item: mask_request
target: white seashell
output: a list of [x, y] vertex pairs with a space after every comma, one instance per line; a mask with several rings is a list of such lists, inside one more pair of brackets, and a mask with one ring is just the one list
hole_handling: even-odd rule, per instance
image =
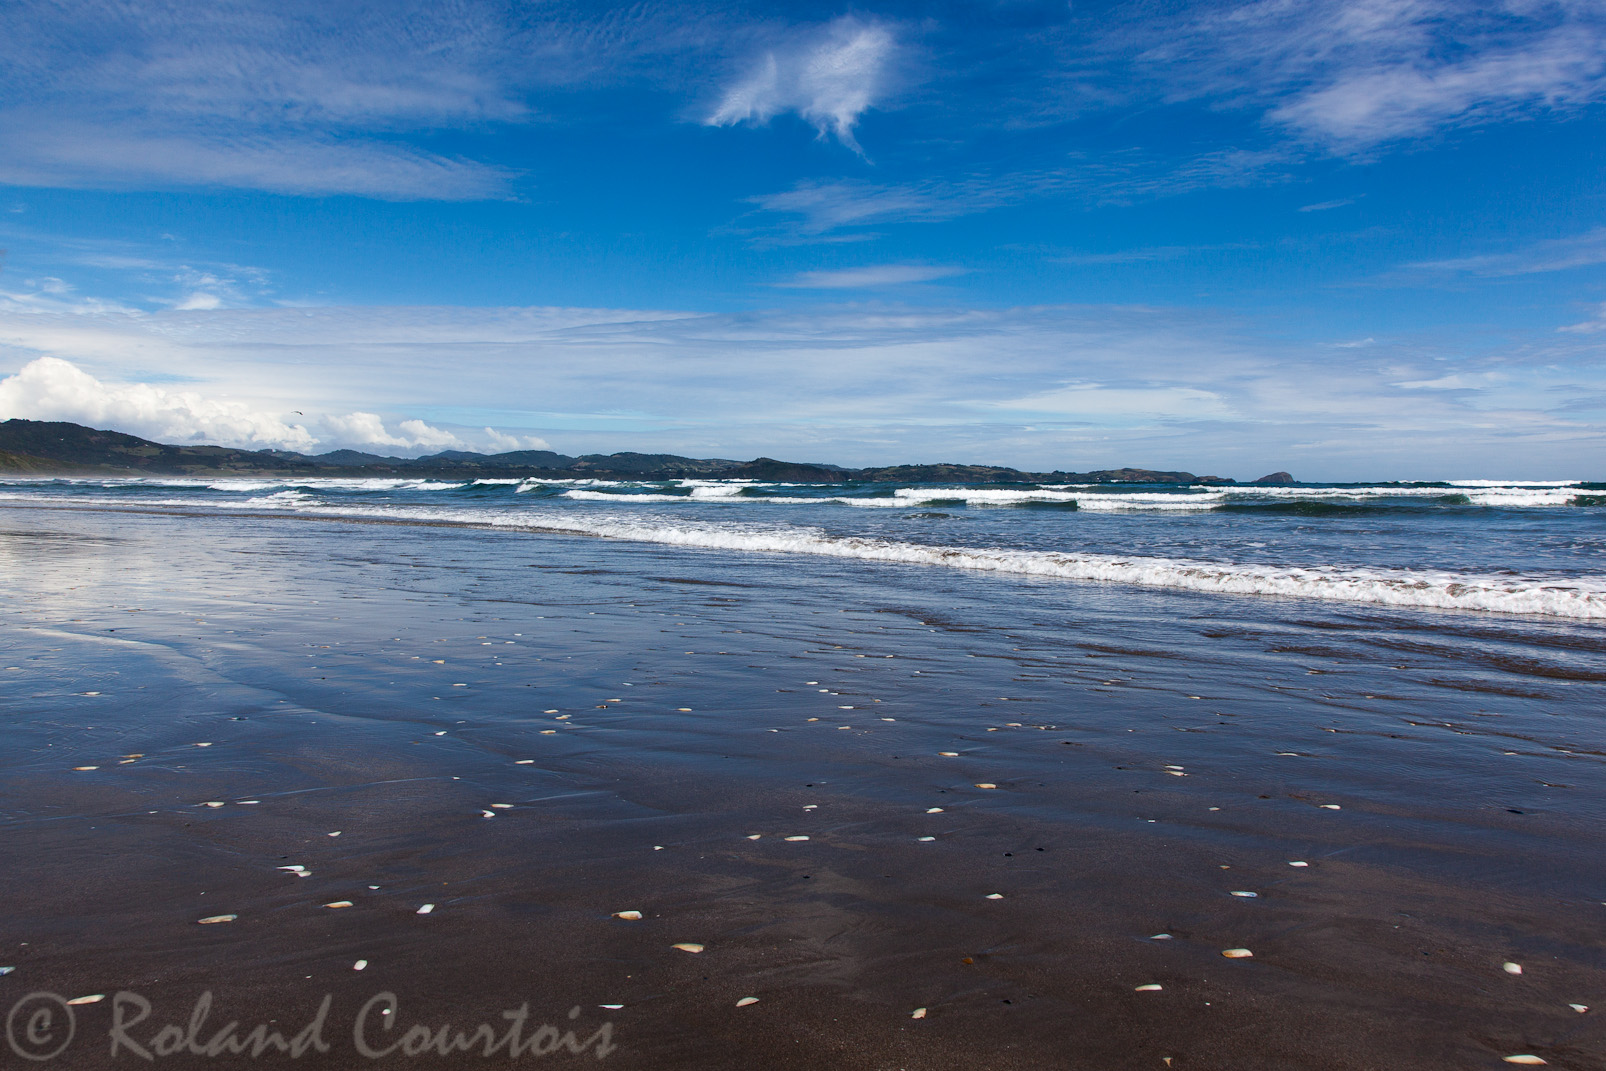
[[994, 783], [978, 783], [974, 786], [979, 789], [996, 789], [997, 785]]
[[433, 912], [436, 906], [434, 903], [425, 903], [418, 908], [416, 913], [420, 915], [427, 915]]
[[15, 966], [4, 966], [0, 968], [0, 978], [15, 971]]
[[365, 959], [359, 959], [353, 963], [353, 970], [357, 971], [361, 971], [366, 969], [368, 965], [368, 961]]
[[1134, 992], [1145, 992], [1162, 991], [1162, 986], [1158, 984], [1146, 984], [1135, 987]]
[[95, 994], [74, 998], [66, 1001], [66, 1004], [73, 1006], [79, 1006], [97, 1003], [105, 999], [104, 994]]
[[676, 949], [695, 954], [704, 951], [704, 945], [695, 943], [675, 943], [672, 947]]
[[275, 869], [299, 873], [304, 872], [306, 868], [303, 865], [297, 864], [289, 865], [276, 867]]
[[226, 805], [221, 801], [207, 801], [202, 805], [211, 808], [220, 808]]
[[986, 894], [985, 898], [991, 900], [999, 900], [1004, 898], [1003, 894], [995, 893]]
[[100, 767], [91, 765], [92, 766], [85, 766], [73, 767], [74, 771], [81, 772], [98, 770]]
[[1323, 804], [1325, 805], [1320, 805], [1321, 809], [1325, 809], [1340, 810], [1342, 806], [1335, 804]]
[[1166, 770], [1165, 772], [1170, 775], [1181, 777], [1186, 776], [1185, 772], [1178, 770]]
[[1248, 948], [1233, 948], [1222, 951], [1222, 955], [1227, 958], [1251, 958], [1253, 954]]
[[341, 831], [334, 831], [327, 834], [327, 836], [332, 837], [337, 837], [341, 835]]
[[931, 842], [937, 839], [933, 836], [923, 836], [916, 839], [921, 842]]
[[930, 814], [938, 813], [942, 813], [944, 809], [940, 807], [933, 807], [927, 809], [925, 813]]
[[1171, 934], [1167, 933], [1159, 933], [1151, 936], [1149, 940], [1168, 940], [1173, 939]]
[[324, 908], [337, 909], [347, 908], [354, 906], [353, 902], [346, 900], [341, 900], [324, 904]]
[[746, 839], [753, 840], [761, 839], [762, 834], [751, 834], [753, 835], [748, 835]]
[[540, 733], [542, 735], [552, 735], [556, 734], [557, 730], [541, 730]]
[[235, 920], [239, 917], [234, 914], [226, 914], [206, 917], [198, 920], [198, 924], [206, 925], [230, 922]]
[[693, 712], [691, 708], [677, 708], [677, 712]]
[[236, 801], [237, 805], [256, 805], [260, 803], [260, 800], [244, 800]]
[[1523, 973], [1523, 969], [1521, 965], [1514, 962], [1508, 961], [1502, 964], [1502, 968], [1506, 973], [1514, 975], [1519, 975]]
[[602, 1004], [597, 1007], [609, 1010], [619, 1010], [624, 1008], [624, 1004]]
[[911, 1018], [918, 1019], [924, 1019], [927, 1015], [927, 1008], [921, 1007], [914, 1010], [911, 1015]]
[[1572, 1003], [1568, 1005], [1572, 1010], [1581, 1014], [1586, 1013], [1589, 1009], [1587, 1005]]
[[759, 998], [753, 997], [745, 997], [740, 999], [736, 1003], [736, 1007], [745, 1007], [759, 1002]]
[[505, 803], [494, 803], [489, 806], [494, 809], [511, 809], [513, 805]]
[[808, 810], [817, 809], [819, 805], [804, 805], [802, 809]]
[[1185, 767], [1178, 765], [1171, 765], [1169, 764], [1164, 766], [1164, 769], [1174, 771], [1184, 770]]
[[792, 842], [808, 841], [810, 837], [806, 835], [798, 835], [794, 836], [788, 836], [784, 838], [785, 841]]
[[639, 920], [644, 917], [640, 911], [631, 909], [614, 913], [614, 917], [625, 920]]
[[1230, 895], [1235, 897], [1256, 898], [1258, 894], [1252, 891], [1247, 891], [1240, 890], [1236, 891], [1232, 891]]
[[1290, 861], [1288, 865], [1295, 867], [1308, 867], [1309, 863], [1305, 861]]
[[560, 712], [555, 708], [553, 709], [546, 710], [542, 713], [551, 714], [556, 714]]
[[203, 748], [213, 746], [212, 742], [198, 742], [193, 745], [194, 746]]
[[481, 817], [487, 819], [496, 817], [495, 812], [488, 810], [481, 810]]
[[938, 752], [940, 756], [949, 757], [957, 757], [960, 753], [949, 751]]
[[516, 760], [514, 764], [520, 765], [524, 765], [533, 764], [535, 760], [529, 759], [524, 760]]
[[1504, 1062], [1521, 1065], [1545, 1065], [1547, 1062], [1541, 1058], [1531, 1054], [1519, 1054], [1503, 1057]]

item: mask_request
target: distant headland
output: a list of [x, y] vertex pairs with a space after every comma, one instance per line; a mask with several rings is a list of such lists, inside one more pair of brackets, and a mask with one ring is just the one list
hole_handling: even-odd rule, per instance
[[[451, 450], [412, 459], [345, 450], [309, 455], [286, 451], [162, 444], [120, 432], [94, 429], [73, 423], [11, 419], [0, 423], [0, 472], [38, 476], [127, 476], [398, 477], [452, 479], [519, 478], [632, 480], [733, 479], [807, 483], [885, 482], [907, 484], [938, 483], [1084, 483], [1232, 485], [1237, 480], [1188, 472], [1125, 468], [1088, 471], [1027, 472], [1007, 467], [948, 463], [857, 468], [759, 458], [749, 461], [691, 458], [668, 454], [623, 453], [570, 456], [546, 450], [524, 450], [493, 454]], [[1254, 482], [1258, 484], [1294, 483], [1289, 473], [1279, 471]]]

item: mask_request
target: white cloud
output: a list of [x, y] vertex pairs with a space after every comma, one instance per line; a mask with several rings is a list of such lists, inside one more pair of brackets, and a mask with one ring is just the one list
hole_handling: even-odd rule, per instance
[[1169, 98], [1212, 98], [1262, 108], [1268, 121], [1328, 149], [1348, 153], [1364, 152], [1379, 144], [1488, 120], [1562, 112], [1606, 96], [1606, 21], [1599, 3], [1564, 0], [1509, 0], [1493, 3], [1459, 0], [1252, 0], [1220, 6], [1201, 6], [1193, 17], [1165, 24], [1149, 21], [1112, 32], [1112, 47], [1124, 47], [1123, 37], [1155, 42], [1137, 54], [1137, 68], [1164, 86]]
[[843, 144], [860, 152], [853, 130], [861, 116], [885, 89], [896, 47], [894, 36], [887, 27], [846, 15], [824, 26], [801, 32], [796, 39], [766, 52], [753, 69], [726, 90], [720, 103], [706, 120], [708, 125], [727, 126], [745, 122], [766, 123], [777, 114], [794, 112], [816, 127], [822, 137], [832, 133]]
[[968, 270], [960, 267], [905, 264], [887, 264], [832, 270], [811, 271], [800, 273], [790, 281], [776, 285], [791, 288], [818, 289], [846, 289], [875, 288], [925, 282], [963, 274]]
[[0, 310], [0, 361], [17, 368], [47, 352], [91, 367], [103, 381], [151, 379], [147, 369], [204, 383], [207, 397], [241, 400], [265, 415], [300, 409], [322, 449], [342, 444], [384, 453], [433, 452], [454, 437], [474, 449], [508, 450], [531, 428], [560, 441], [565, 453], [629, 450], [726, 457], [772, 456], [853, 464], [943, 459], [1074, 470], [1130, 464], [1252, 477], [1280, 467], [1314, 479], [1575, 474], [1578, 456], [1606, 456], [1606, 357], [1590, 339], [1544, 332], [1523, 343], [1467, 343], [1437, 358], [1422, 343], [1391, 340], [1335, 352], [1331, 340], [1303, 342], [1199, 310], [1113, 306], [980, 309], [915, 307], [890, 302], [700, 315], [621, 309], [347, 307], [86, 313]]
[[504, 433], [490, 427], [484, 427], [483, 432], [488, 448], [495, 452], [506, 452], [520, 450], [550, 450], [552, 446], [545, 440], [536, 436], [521, 436]]
[[257, 449], [271, 447], [300, 450], [317, 443], [304, 426], [287, 424], [273, 414], [255, 409], [245, 403], [212, 399], [190, 391], [174, 392], [146, 384], [106, 384], [59, 357], [42, 357], [28, 363], [15, 374], [0, 381], [0, 419], [18, 418], [68, 421], [98, 428], [113, 428], [164, 442], [217, 444]]
[[1597, 227], [1583, 234], [1537, 242], [1516, 251], [1410, 264], [1405, 268], [1426, 271], [1460, 273], [1489, 277], [1535, 274], [1606, 264], [1606, 227]]

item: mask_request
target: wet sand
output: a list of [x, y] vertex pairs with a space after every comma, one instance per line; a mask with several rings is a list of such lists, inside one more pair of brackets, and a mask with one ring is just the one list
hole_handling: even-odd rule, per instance
[[[413, 1024], [505, 1027], [508, 1008], [586, 1039], [611, 1023], [610, 1066], [653, 1068], [1475, 1068], [1531, 1053], [1560, 1068], [1606, 1068], [1604, 649], [1597, 630], [1452, 615], [1330, 614], [1288, 601], [1220, 598], [718, 554], [509, 532], [21, 509], [0, 510], [3, 817], [7, 878], [0, 942], [0, 1006], [36, 991], [107, 999], [74, 1007], [77, 1036], [51, 1067], [106, 1067], [116, 992], [140, 993], [153, 1011], [126, 1036], [147, 1043], [213, 993], [203, 1041], [231, 1020], [300, 1030], [332, 995], [317, 1066], [483, 1064], [479, 1054], [365, 1057], [351, 1035], [359, 1010], [379, 992], [395, 993], [399, 1029], [367, 1033], [382, 1048]], [[597, 1045], [542, 1060], [590, 1064]], [[248, 1059], [174, 1055], [180, 1065]]]

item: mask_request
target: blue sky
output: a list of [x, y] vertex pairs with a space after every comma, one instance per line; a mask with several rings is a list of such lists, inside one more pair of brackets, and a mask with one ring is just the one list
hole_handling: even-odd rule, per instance
[[1311, 478], [1600, 477], [1606, 402], [1606, 129], [1606, 3], [1385, 0], [1195, 4], [971, 3], [908, 5], [389, 3], [10, 3], [0, 8], [0, 417], [76, 419], [169, 440], [404, 453], [546, 444], [567, 452], [626, 449], [866, 463], [950, 460], [1064, 469], [1133, 464], [1253, 477], [1280, 467]]

